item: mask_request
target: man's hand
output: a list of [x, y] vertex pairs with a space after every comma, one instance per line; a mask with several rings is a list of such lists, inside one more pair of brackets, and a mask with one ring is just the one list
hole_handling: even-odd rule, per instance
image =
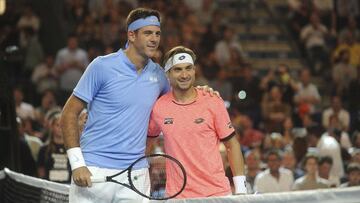
[[76, 168], [76, 169], [72, 171], [73, 179], [76, 185], [83, 187], [91, 187], [92, 185], [90, 177], [92, 176], [91, 172], [89, 171], [87, 167], [83, 166], [83, 167]]
[[197, 86], [196, 88], [200, 90], [202, 90], [204, 96], [205, 95], [208, 93], [211, 95], [209, 96], [213, 96], [215, 95], [220, 98], [221, 98], [220, 93], [218, 91], [212, 90], [214, 89], [206, 85], [202, 86]]

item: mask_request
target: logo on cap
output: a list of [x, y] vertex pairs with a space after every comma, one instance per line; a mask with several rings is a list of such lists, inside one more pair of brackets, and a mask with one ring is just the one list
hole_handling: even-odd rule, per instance
[[185, 55], [183, 55], [178, 58], [180, 60], [181, 60], [185, 59]]

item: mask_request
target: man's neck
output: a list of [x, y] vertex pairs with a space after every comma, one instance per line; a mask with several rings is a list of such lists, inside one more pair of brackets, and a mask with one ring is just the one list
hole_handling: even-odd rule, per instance
[[314, 173], [308, 173], [306, 176], [307, 179], [312, 180], [316, 180], [316, 174]]
[[187, 90], [181, 91], [183, 90], [179, 90], [173, 89], [173, 95], [176, 101], [180, 103], [189, 103], [194, 101], [197, 96], [197, 93], [194, 87], [192, 87]]
[[270, 170], [270, 174], [277, 179], [279, 179], [280, 175], [280, 174], [279, 170], [274, 171]]
[[139, 54], [135, 49], [135, 48], [130, 47], [125, 50], [124, 51], [124, 52], [129, 59], [135, 66], [138, 73], [140, 73], [142, 71], [148, 60], [148, 57], [145, 57]]

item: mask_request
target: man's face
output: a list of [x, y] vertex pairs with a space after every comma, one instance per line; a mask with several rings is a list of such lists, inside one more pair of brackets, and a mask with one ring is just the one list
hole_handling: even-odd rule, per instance
[[149, 57], [150, 58], [154, 56], [155, 56], [157, 50], [160, 42], [160, 36], [161, 34], [160, 27], [156, 26], [146, 26], [139, 29], [135, 32], [130, 32], [129, 37], [132, 42], [133, 42], [134, 46], [139, 54], [145, 57]]
[[185, 91], [191, 88], [193, 85], [195, 81], [195, 66], [189, 63], [184, 63], [182, 64], [178, 64], [172, 67], [168, 72], [168, 77], [171, 85], [174, 89], [179, 90]]
[[350, 183], [352, 184], [350, 185], [360, 185], [360, 171], [353, 171], [351, 172], [350, 172], [348, 176], [349, 182]]
[[318, 164], [316, 160], [317, 159], [311, 158], [309, 158], [306, 162], [305, 167], [306, 171], [308, 172], [306, 173], [312, 174], [316, 174], [316, 173], [318, 169]]
[[325, 177], [329, 175], [330, 173], [330, 172], [332, 165], [331, 165], [327, 163], [324, 163], [322, 164], [318, 167], [319, 171], [320, 178], [321, 177]]
[[280, 167], [281, 162], [280, 158], [276, 155], [274, 154], [272, 154], [268, 156], [267, 163], [268, 167], [270, 170], [271, 171], [278, 171], [278, 170]]

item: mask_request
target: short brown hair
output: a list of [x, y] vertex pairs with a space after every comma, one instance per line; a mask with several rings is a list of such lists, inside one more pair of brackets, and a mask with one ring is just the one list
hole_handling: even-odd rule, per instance
[[169, 58], [170, 58], [175, 55], [179, 53], [185, 53], [189, 54], [192, 58], [195, 64], [196, 58], [196, 56], [194, 52], [190, 49], [186, 47], [182, 46], [177, 46], [175, 47], [170, 50], [165, 54], [163, 62], [163, 66], [165, 66], [165, 65]]
[[139, 8], [132, 10], [128, 15], [126, 21], [126, 30], [130, 24], [135, 21], [141, 18], [145, 18], [144, 19], [149, 16], [156, 16], [160, 23], [160, 13], [157, 11], [152, 9], [144, 8]]

